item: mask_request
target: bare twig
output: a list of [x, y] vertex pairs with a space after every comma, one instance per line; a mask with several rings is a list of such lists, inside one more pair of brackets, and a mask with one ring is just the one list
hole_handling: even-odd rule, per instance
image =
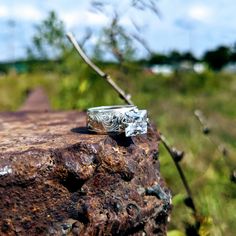
[[157, 0], [132, 0], [131, 5], [136, 8], [140, 10], [143, 10], [148, 9], [158, 16], [160, 19], [161, 15], [161, 14], [157, 6]]
[[199, 121], [202, 127], [202, 131], [205, 135], [209, 134], [211, 130], [210, 129], [205, 118], [202, 113], [203, 112], [199, 110], [195, 110], [194, 114]]
[[202, 127], [202, 131], [204, 135], [206, 135], [210, 142], [215, 146], [216, 146], [217, 150], [219, 153], [219, 154], [223, 156], [224, 158], [225, 163], [229, 170], [231, 175], [231, 180], [232, 178], [232, 176], [235, 171], [234, 167], [233, 167], [229, 161], [229, 152], [227, 148], [222, 144], [219, 145], [209, 134], [211, 133], [211, 130], [208, 125], [205, 117], [204, 116], [202, 111], [200, 110], [195, 110], [194, 114], [197, 119], [201, 125]]
[[152, 51], [149, 46], [145, 39], [138, 34], [132, 34], [132, 37], [144, 47], [147, 52], [151, 55], [152, 55]]
[[102, 2], [98, 1], [92, 1], [91, 4], [94, 10], [101, 12], [105, 11], [104, 10], [104, 7], [106, 4]]
[[188, 205], [193, 211], [195, 216], [197, 216], [197, 212], [192, 195], [192, 193], [186, 178], [182, 168], [181, 167], [179, 163], [179, 162], [182, 158], [184, 154], [183, 152], [177, 151], [177, 149], [175, 148], [171, 148], [170, 144], [168, 142], [166, 137], [162, 134], [160, 134], [160, 137], [163, 144], [166, 149], [172, 158], [173, 161], [179, 174], [185, 189], [188, 197], [187, 196], [187, 201], [189, 201], [185, 204]]
[[147, 42], [147, 41], [143, 35], [145, 35], [144, 32], [143, 33], [145, 27], [143, 26], [138, 25], [137, 22], [136, 22], [132, 19], [130, 19], [132, 23], [132, 24], [134, 27], [136, 32], [131, 34], [134, 39], [144, 47], [144, 48], [149, 54], [151, 57], [153, 54], [153, 50], [152, 50]]
[[211, 143], [217, 147], [218, 152], [224, 156], [225, 157], [227, 157], [229, 153], [227, 149], [222, 144], [220, 145], [217, 144], [213, 138], [209, 135], [211, 131], [211, 130], [207, 123], [206, 119], [203, 114], [202, 111], [198, 110], [195, 110], [194, 114], [195, 116], [198, 120], [202, 127], [202, 130], [203, 134], [207, 136]]
[[[162, 134], [161, 136], [161, 140], [164, 146], [165, 147], [172, 158], [174, 162], [179, 174], [182, 181], [188, 197], [186, 199], [185, 204], [193, 210], [196, 221], [197, 222], [199, 222], [197, 216], [197, 212], [193, 199], [191, 191], [186, 178], [184, 174], [183, 170], [179, 164], [179, 162], [183, 157], [184, 153], [179, 151], [175, 148], [171, 148], [167, 141], [167, 140]], [[100, 76], [105, 79], [127, 104], [133, 105], [133, 103], [130, 99], [124, 92], [112, 79], [109, 75], [105, 73], [92, 62], [86, 55], [78, 44], [74, 37], [70, 32], [67, 36], [74, 46], [79, 54], [86, 63]]]
[[83, 47], [88, 40], [92, 37], [92, 32], [90, 28], [87, 28], [84, 36], [81, 40], [80, 43], [81, 47]]
[[109, 43], [112, 49], [112, 51], [114, 55], [117, 59], [118, 60], [120, 65], [122, 65], [124, 58], [123, 53], [119, 50], [118, 46], [118, 42], [116, 38], [118, 34], [120, 34], [119, 26], [118, 24], [119, 20], [119, 16], [117, 12], [115, 10], [114, 13], [113, 17], [111, 21], [110, 30], [107, 32], [109, 36]]
[[74, 46], [77, 51], [83, 60], [101, 77], [106, 80], [106, 81], [119, 95], [125, 102], [131, 105], [133, 105], [133, 103], [130, 97], [130, 95], [126, 94], [125, 93], [114, 81], [111, 77], [111, 76], [107, 74], [104, 72], [93, 63], [87, 56], [77, 42], [75, 38], [72, 33], [68, 33], [67, 36], [68, 38]]

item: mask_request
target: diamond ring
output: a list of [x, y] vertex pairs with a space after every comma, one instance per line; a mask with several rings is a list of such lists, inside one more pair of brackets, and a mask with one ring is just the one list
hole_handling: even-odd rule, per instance
[[126, 137], [134, 136], [147, 133], [147, 124], [148, 120], [147, 115], [147, 110], [139, 110], [136, 106], [130, 105], [117, 105], [115, 106], [105, 106], [89, 108], [87, 111], [87, 126], [89, 130], [94, 131], [101, 134], [108, 133], [112, 133], [116, 134], [125, 133]]

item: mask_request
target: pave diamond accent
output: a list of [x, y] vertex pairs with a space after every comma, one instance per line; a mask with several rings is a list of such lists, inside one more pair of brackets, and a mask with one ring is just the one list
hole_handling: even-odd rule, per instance
[[134, 109], [125, 113], [125, 121], [126, 125], [125, 132], [126, 137], [134, 136], [147, 133], [147, 123], [148, 119], [147, 116], [147, 112], [146, 110], [142, 110]]

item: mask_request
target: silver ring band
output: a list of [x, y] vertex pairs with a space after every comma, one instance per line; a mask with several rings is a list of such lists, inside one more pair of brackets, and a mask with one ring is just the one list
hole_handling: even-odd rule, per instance
[[129, 105], [117, 105], [115, 106], [105, 106], [89, 108], [87, 111], [87, 126], [89, 130], [94, 131], [98, 133], [113, 133], [117, 134], [124, 133], [127, 137], [134, 136], [147, 133], [147, 124], [148, 120], [147, 115], [147, 110], [138, 110], [137, 106]]

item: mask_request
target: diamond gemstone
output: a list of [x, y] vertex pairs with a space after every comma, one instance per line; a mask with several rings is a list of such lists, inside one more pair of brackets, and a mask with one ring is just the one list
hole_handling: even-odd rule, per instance
[[147, 112], [146, 110], [142, 110], [134, 109], [126, 113], [126, 124], [125, 133], [126, 137], [134, 136], [147, 133]]

